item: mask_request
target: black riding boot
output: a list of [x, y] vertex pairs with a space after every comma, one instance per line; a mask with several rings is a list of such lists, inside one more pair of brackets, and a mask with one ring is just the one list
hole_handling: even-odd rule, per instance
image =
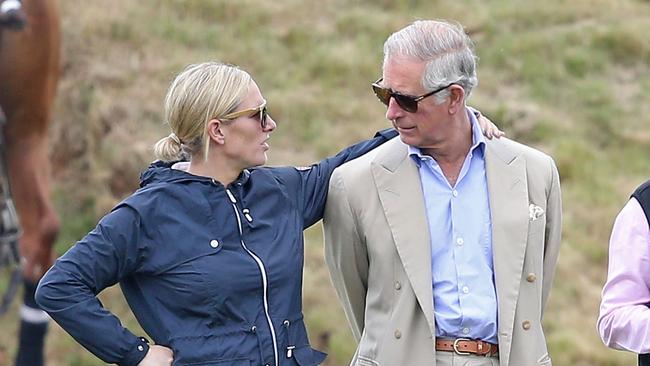
[[45, 337], [48, 329], [49, 317], [45, 312], [41, 310], [35, 302], [34, 297], [37, 284], [25, 280], [24, 285], [25, 290], [24, 297], [24, 303], [20, 310], [21, 322], [19, 340], [19, 346], [16, 358], [16, 366], [44, 366], [44, 355]]

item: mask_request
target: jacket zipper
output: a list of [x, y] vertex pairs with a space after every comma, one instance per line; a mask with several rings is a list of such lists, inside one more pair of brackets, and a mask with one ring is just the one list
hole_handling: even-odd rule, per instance
[[[263, 289], [263, 295], [264, 311], [271, 333], [274, 349], [274, 355], [275, 365], [279, 366], [278, 349], [277, 341], [274, 326], [269, 313], [268, 298], [268, 281], [265, 267], [261, 259], [248, 249], [244, 242], [242, 225], [240, 215], [236, 205], [237, 201], [229, 189], [225, 189], [232, 205], [237, 220], [240, 237], [240, 243], [244, 250], [254, 259], [258, 266], [262, 275]], [[249, 219], [250, 215], [247, 211], [246, 217], [249, 222], [253, 219]]]

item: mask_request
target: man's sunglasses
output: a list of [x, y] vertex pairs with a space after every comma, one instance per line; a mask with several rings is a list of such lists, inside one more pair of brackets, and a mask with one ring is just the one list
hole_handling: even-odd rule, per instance
[[389, 106], [390, 98], [394, 98], [398, 105], [404, 110], [411, 113], [417, 112], [418, 108], [418, 102], [445, 89], [454, 84], [454, 83], [442, 87], [420, 96], [413, 96], [402, 94], [391, 89], [383, 87], [380, 84], [383, 78], [381, 78], [372, 84], [372, 88], [374, 93], [377, 97], [384, 105]]
[[259, 115], [259, 119], [262, 129], [266, 129], [268, 122], [268, 115], [266, 106], [267, 102], [265, 100], [260, 106], [239, 111], [233, 112], [222, 117], [224, 119], [233, 120], [239, 117], [245, 116], [250, 117], [257, 115]]

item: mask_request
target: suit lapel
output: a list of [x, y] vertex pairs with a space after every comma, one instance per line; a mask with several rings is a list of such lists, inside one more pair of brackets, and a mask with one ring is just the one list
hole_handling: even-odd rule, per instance
[[372, 164], [372, 172], [387, 222], [392, 234], [397, 251], [418, 301], [430, 326], [431, 334], [435, 337], [435, 328], [433, 318], [433, 304], [430, 239], [420, 179], [416, 164], [408, 156], [406, 145], [397, 138], [387, 144], [394, 145], [380, 153]]
[[499, 344], [502, 364], [507, 364], [510, 352], [516, 307], [520, 286], [527, 242], [528, 222], [528, 198], [526, 168], [526, 162], [522, 157], [514, 154], [507, 146], [507, 140], [498, 140], [488, 141], [486, 145], [486, 171], [489, 195], [492, 229], [492, 244], [493, 258], [498, 305], [498, 320]]

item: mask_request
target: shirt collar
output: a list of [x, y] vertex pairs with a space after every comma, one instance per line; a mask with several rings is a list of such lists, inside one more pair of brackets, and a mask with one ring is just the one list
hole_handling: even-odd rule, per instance
[[[476, 117], [472, 111], [468, 108], [466, 108], [466, 112], [470, 121], [472, 128], [472, 145], [470, 149], [471, 154], [475, 149], [479, 148], [484, 149], [485, 143], [485, 138], [479, 125]], [[419, 167], [422, 161], [427, 159], [431, 159], [431, 157], [427, 155], [423, 154], [420, 148], [414, 146], [408, 145], [408, 153], [410, 157], [414, 160]]]

